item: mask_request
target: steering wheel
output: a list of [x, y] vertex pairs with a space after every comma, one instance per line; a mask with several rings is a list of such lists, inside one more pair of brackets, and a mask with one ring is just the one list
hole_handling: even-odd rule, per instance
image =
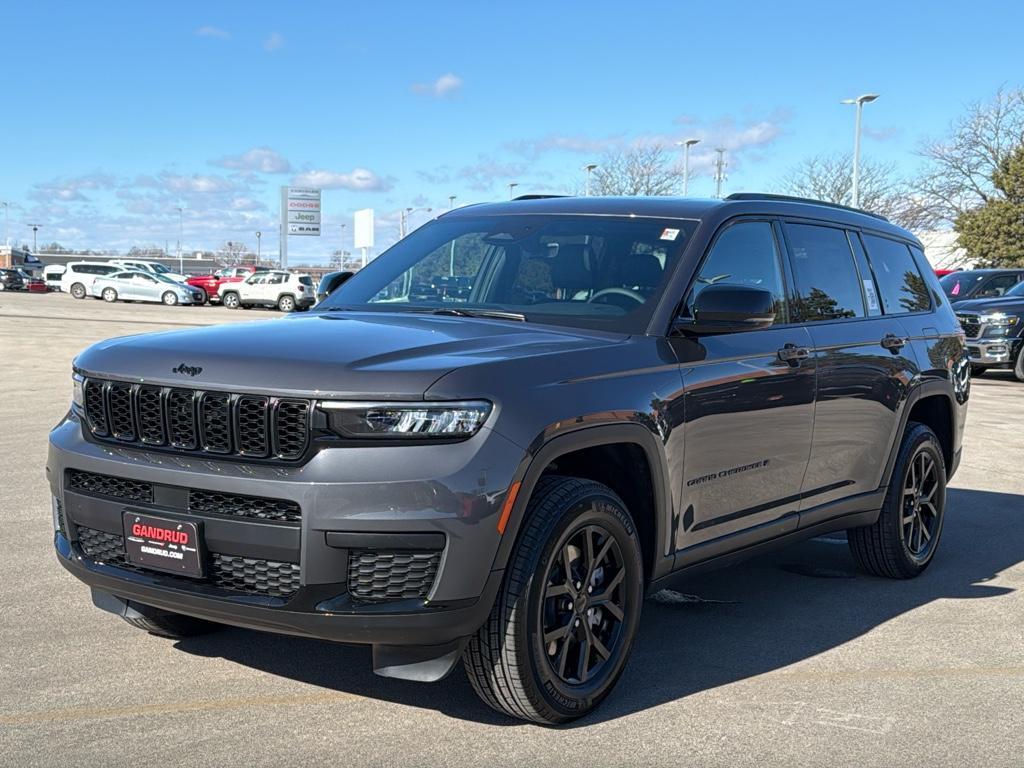
[[[643, 304], [646, 300], [641, 294], [634, 290], [626, 288], [613, 286], [599, 290], [589, 298], [588, 303], [609, 303], [622, 305], [618, 302], [602, 302], [598, 300], [604, 297], [611, 296], [621, 296], [632, 300], [639, 304]], [[629, 310], [629, 307], [622, 308]]]

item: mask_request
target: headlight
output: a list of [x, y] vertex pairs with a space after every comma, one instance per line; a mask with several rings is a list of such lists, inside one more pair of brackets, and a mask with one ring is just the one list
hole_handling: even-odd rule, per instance
[[492, 405], [485, 401], [444, 402], [432, 403], [364, 403], [337, 401], [322, 401], [319, 406], [328, 413], [332, 430], [341, 435], [354, 438], [466, 438], [476, 433], [486, 420]]
[[73, 373], [73, 402], [80, 407], [84, 407], [84, 377], [77, 373]]
[[1012, 315], [1008, 315], [1001, 313], [994, 313], [996, 314], [986, 315], [981, 317], [982, 324], [992, 325], [1007, 326], [1007, 327], [1015, 325], [1019, 320], [1018, 316]]

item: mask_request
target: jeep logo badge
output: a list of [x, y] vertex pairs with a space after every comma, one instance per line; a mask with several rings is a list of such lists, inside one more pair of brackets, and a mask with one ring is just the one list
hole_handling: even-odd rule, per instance
[[202, 372], [203, 368], [202, 367], [192, 366], [183, 363], [171, 370], [172, 373], [187, 375], [191, 377], [194, 377]]

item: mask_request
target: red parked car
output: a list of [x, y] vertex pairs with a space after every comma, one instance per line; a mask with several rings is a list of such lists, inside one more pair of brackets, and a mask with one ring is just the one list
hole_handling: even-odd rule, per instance
[[210, 303], [219, 303], [218, 288], [223, 283], [240, 282], [256, 271], [256, 267], [248, 265], [223, 268], [212, 274], [193, 276], [187, 278], [187, 284], [205, 291], [207, 299]]

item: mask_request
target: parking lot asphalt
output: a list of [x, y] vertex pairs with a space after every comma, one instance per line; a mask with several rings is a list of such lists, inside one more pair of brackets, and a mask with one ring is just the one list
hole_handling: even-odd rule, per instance
[[962, 467], [951, 483], [941, 549], [929, 570], [915, 581], [895, 582], [856, 574], [842, 538], [818, 539], [697, 579], [647, 600], [636, 650], [616, 690], [596, 714], [567, 728], [542, 728], [505, 719], [480, 704], [460, 671], [439, 684], [417, 684], [374, 677], [368, 649], [230, 629], [181, 643], [151, 637], [92, 607], [87, 589], [60, 568], [52, 551], [51, 507], [44, 475], [47, 430], [65, 414], [70, 396], [70, 360], [84, 346], [107, 337], [231, 320], [274, 321], [276, 312], [78, 302], [62, 294], [1, 294], [0, 301], [0, 765], [193, 766], [432, 765], [1021, 766], [1024, 754], [1024, 385], [1001, 373], [974, 381]]

